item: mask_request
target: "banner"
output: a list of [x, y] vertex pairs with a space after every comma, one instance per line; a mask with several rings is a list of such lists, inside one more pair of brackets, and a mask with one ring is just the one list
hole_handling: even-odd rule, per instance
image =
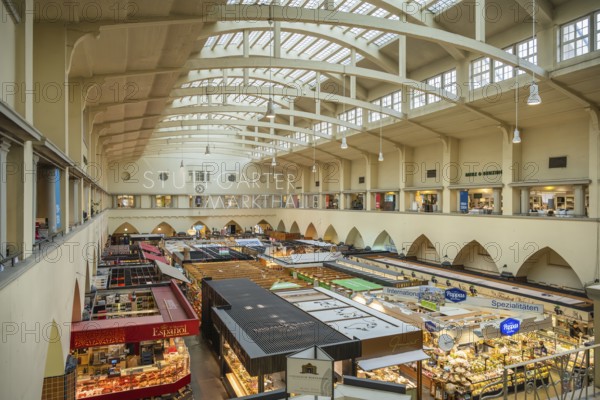
[[458, 288], [451, 288], [445, 290], [445, 299], [452, 302], [464, 302], [467, 298], [467, 292]]
[[419, 298], [419, 291], [418, 287], [403, 288], [385, 287], [384, 286], [383, 291], [383, 295], [388, 295], [404, 297], [416, 300], [420, 299]]
[[520, 326], [520, 321], [512, 318], [508, 318], [500, 323], [500, 331], [502, 335], [512, 336], [513, 335], [519, 332]]
[[469, 212], [468, 211], [468, 191], [460, 191], [460, 195], [459, 202], [460, 207], [459, 211], [465, 213]]
[[544, 313], [544, 309], [543, 304], [518, 302], [493, 298], [471, 297], [467, 297], [463, 304], [465, 304], [495, 309], [499, 309], [511, 311], [524, 312], [528, 312], [542, 314]]

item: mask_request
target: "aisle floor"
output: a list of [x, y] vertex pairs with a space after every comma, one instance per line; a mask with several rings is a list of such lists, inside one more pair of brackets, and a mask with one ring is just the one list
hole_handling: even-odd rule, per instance
[[228, 399], [228, 396], [222, 383], [219, 376], [219, 368], [218, 363], [205, 341], [198, 336], [194, 336], [186, 338], [186, 344], [190, 353], [191, 361], [191, 384], [194, 400], [217, 400]]

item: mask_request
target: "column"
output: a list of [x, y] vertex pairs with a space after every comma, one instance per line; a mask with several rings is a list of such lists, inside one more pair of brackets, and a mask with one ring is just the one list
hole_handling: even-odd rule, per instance
[[364, 209], [369, 211], [374, 209], [375, 204], [374, 199], [374, 195], [371, 193], [373, 189], [377, 188], [378, 168], [378, 164], [379, 162], [377, 157], [371, 154], [363, 153], [365, 159], [366, 165], [365, 181], [366, 185], [366, 190], [365, 199], [366, 203]]
[[588, 160], [589, 158], [588, 176], [590, 183], [588, 187], [589, 200], [588, 217], [593, 218], [600, 218], [600, 151], [598, 150], [600, 147], [599, 140], [600, 142], [600, 112], [594, 109], [587, 109], [590, 116], [589, 127], [589, 146], [588, 144], [589, 153]]
[[70, 226], [69, 191], [70, 191], [69, 182], [70, 168], [66, 166], [64, 173], [60, 177], [61, 183], [60, 181], [61, 199], [60, 205], [61, 213], [61, 224], [60, 228], [63, 228], [66, 235], [70, 230]]
[[[413, 204], [415, 201], [415, 193], [414, 191], [410, 191], [409, 194], [409, 200], [408, 209], [412, 211], [413, 210], [412, 208]], [[415, 209], [414, 211], [416, 211]]]
[[481, 42], [485, 42], [486, 37], [485, 36], [486, 13], [485, 4], [485, 0], [479, 0], [475, 2], [475, 39]]
[[493, 213], [499, 216], [502, 212], [501, 205], [501, 189], [495, 189], [497, 188], [493, 189], [493, 198], [494, 204]]
[[79, 179], [74, 179], [73, 182], [73, 221], [74, 225], [78, 225], [80, 221], [81, 213], [79, 206], [80, 201], [79, 196], [80, 191], [79, 186]]
[[[412, 186], [415, 166], [412, 162], [413, 158], [413, 148], [404, 145], [398, 146], [399, 156], [399, 169], [400, 167], [399, 175], [400, 179], [399, 186], [400, 190], [399, 209], [402, 212], [406, 211], [410, 208], [411, 202], [406, 203], [406, 194], [407, 196], [406, 188]], [[414, 192], [411, 197], [414, 199]]]
[[46, 202], [48, 225], [48, 234], [49, 236], [57, 231], [56, 206], [56, 168], [51, 168], [46, 170]]
[[[502, 210], [503, 215], [518, 215], [520, 207], [519, 198], [515, 189], [510, 185], [514, 182], [520, 181], [521, 177], [521, 144], [512, 144], [512, 133], [506, 127], [502, 127], [503, 140], [502, 153], [502, 179], [503, 187], [501, 196], [503, 205]], [[529, 208], [529, 201], [527, 201], [527, 207], [524, 212], [527, 212]]]
[[6, 255], [6, 250], [8, 238], [7, 237], [7, 159], [11, 143], [4, 139], [0, 139], [0, 258], [4, 258]]
[[33, 148], [31, 140], [23, 143], [23, 198], [23, 217], [22, 222], [23, 226], [22, 247], [21, 249], [23, 256], [29, 255], [35, 241], [35, 213], [36, 201], [35, 197], [36, 183], [36, 174], [35, 170], [38, 157], [33, 154]]
[[520, 210], [520, 214], [524, 215], [528, 215], [529, 209], [530, 192], [529, 188], [521, 188], [521, 195]]
[[452, 138], [443, 138], [442, 167], [440, 172], [443, 188], [443, 190], [437, 193], [438, 199], [438, 212], [449, 213], [451, 212], [452, 196], [456, 196], [456, 192], [451, 190], [448, 185], [450, 185], [458, 183], [460, 179], [460, 169], [458, 165], [458, 152], [459, 140]]
[[577, 185], [575, 186], [574, 187], [574, 214], [577, 216], [581, 216], [585, 215], [585, 196], [584, 187], [581, 185]]

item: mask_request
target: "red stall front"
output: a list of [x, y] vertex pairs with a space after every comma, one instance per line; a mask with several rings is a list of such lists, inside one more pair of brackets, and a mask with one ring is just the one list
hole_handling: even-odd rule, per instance
[[158, 396], [179, 391], [190, 383], [190, 366], [189, 353], [182, 337], [199, 334], [199, 319], [175, 282], [166, 284], [102, 291], [96, 294], [91, 320], [72, 323], [71, 354], [78, 359], [76, 399], [92, 398], [100, 400], [124, 400]]

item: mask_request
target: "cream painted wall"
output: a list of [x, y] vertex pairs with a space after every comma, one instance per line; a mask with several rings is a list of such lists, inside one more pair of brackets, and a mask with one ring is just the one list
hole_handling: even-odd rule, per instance
[[[560, 125], [545, 126], [528, 130], [522, 134], [522, 177], [527, 180], [537, 179], [542, 180], [573, 178], [588, 178], [588, 163], [589, 157], [588, 146], [589, 124], [587, 120], [573, 120]], [[567, 168], [548, 169], [548, 157], [567, 156]]]
[[[2, 335], [2, 363], [0, 363], [0, 384], [3, 399], [20, 400], [40, 399], [49, 344], [52, 339], [52, 324], [54, 320], [60, 329], [60, 344], [62, 348], [62, 371], [69, 350], [70, 342], [69, 331], [76, 280], [81, 288], [85, 287], [87, 249], [91, 250], [105, 234], [108, 217], [107, 213], [103, 213], [82, 228], [66, 238], [66, 242], [49, 248], [37, 257], [31, 256], [29, 262], [36, 263], [0, 290], [0, 320], [3, 324]], [[49, 370], [55, 371], [59, 368], [55, 362]], [[80, 300], [83, 304], [83, 290]]]
[[[442, 182], [441, 171], [443, 145], [441, 141], [437, 143], [425, 146], [415, 147], [413, 155], [412, 171], [408, 165], [406, 171], [413, 174], [412, 182], [412, 186], [418, 187], [435, 186], [441, 186]], [[437, 169], [437, 178], [427, 178], [426, 171], [432, 169]]]
[[384, 161], [379, 163], [378, 164], [378, 187], [385, 189], [395, 189], [399, 187], [399, 177], [400, 173], [399, 162], [399, 155], [398, 150], [394, 149], [391, 151], [384, 153]]
[[[350, 179], [350, 190], [366, 190], [366, 163], [365, 159], [361, 157], [361, 158], [357, 160], [353, 160], [351, 164]], [[359, 177], [365, 177], [365, 183], [359, 185]]]
[[[6, 102], [11, 108], [15, 108], [15, 96], [11, 92], [18, 89], [16, 82], [16, 67], [15, 63], [16, 55], [16, 27], [2, 3], [0, 12], [2, 17], [0, 19], [0, 35], [2, 47], [2, 55], [0, 58], [0, 83], [2, 83], [2, 87], [0, 100]], [[14, 89], [9, 89], [8, 85], [15, 84]]]
[[[244, 229], [255, 225], [264, 218], [275, 229], [282, 218], [277, 218], [274, 209], [198, 209], [157, 209], [116, 209], [110, 210], [110, 216], [108, 222], [108, 232], [112, 234], [121, 224], [128, 222], [141, 233], [149, 233], [163, 221], [169, 224], [178, 232], [186, 231], [197, 222], [201, 221], [209, 227], [220, 229], [232, 219]], [[288, 230], [292, 223], [285, 222]], [[300, 231], [305, 232], [307, 226], [303, 226]]]
[[[464, 139], [458, 141], [458, 163], [460, 175], [459, 183], [464, 184], [495, 184], [502, 183], [502, 175], [497, 175], [468, 177], [464, 174], [471, 172], [477, 172], [502, 170], [502, 155], [500, 150], [502, 147], [502, 136], [499, 130], [498, 134]], [[455, 169], [448, 169], [446, 175], [455, 173]]]
[[[330, 223], [337, 232], [339, 237], [345, 239], [352, 228], [356, 227], [362, 234], [365, 245], [372, 246], [377, 236], [384, 230], [388, 231], [398, 250], [404, 246], [408, 248], [420, 235], [425, 234], [432, 242], [438, 254], [442, 256], [447, 254], [450, 260], [454, 260], [464, 245], [476, 239], [487, 250], [497, 266], [507, 265], [507, 270], [516, 275], [523, 263], [536, 252], [545, 247], [555, 250], [573, 269], [582, 282], [593, 281], [596, 268], [595, 261], [599, 251], [599, 241], [596, 221], [543, 218], [499, 217], [485, 217], [462, 215], [419, 213], [394, 213], [288, 209], [274, 210], [277, 220], [282, 219], [287, 227], [296, 222], [303, 233], [311, 221], [319, 233], [324, 231]], [[577, 238], [577, 240], [565, 240], [565, 238]]]
[[[459, 253], [454, 259], [454, 261], [450, 260], [454, 265], [463, 265], [468, 270], [472, 270], [492, 274], [499, 274], [502, 270], [502, 266], [495, 263], [493, 255], [488, 253], [487, 249], [485, 248], [477, 242], [473, 243], [464, 244]], [[495, 254], [497, 247], [493, 244], [486, 244], [486, 247], [489, 247], [491, 252]]]
[[[108, 189], [111, 193], [120, 194], [195, 194], [194, 186], [188, 178], [188, 172], [192, 170], [204, 170], [210, 172], [211, 180], [207, 184], [204, 194], [239, 194], [285, 193], [289, 190], [295, 190], [295, 186], [299, 186], [298, 182], [291, 176], [288, 182], [284, 176], [288, 173], [293, 176], [297, 175], [297, 170], [291, 168], [287, 169], [278, 166], [275, 177], [273, 168], [266, 164], [248, 163], [248, 160], [240, 158], [225, 158], [210, 155], [194, 160], [188, 158], [184, 159], [184, 172], [180, 168], [181, 158], [154, 158], [150, 157], [142, 158], [136, 161], [122, 161], [109, 163], [107, 171]], [[238, 182], [227, 182], [227, 176], [233, 173], [238, 174]], [[160, 172], [167, 172], [169, 176], [168, 180], [162, 182], [159, 178]], [[131, 177], [129, 181], [123, 181], [123, 175], [126, 171]]]

